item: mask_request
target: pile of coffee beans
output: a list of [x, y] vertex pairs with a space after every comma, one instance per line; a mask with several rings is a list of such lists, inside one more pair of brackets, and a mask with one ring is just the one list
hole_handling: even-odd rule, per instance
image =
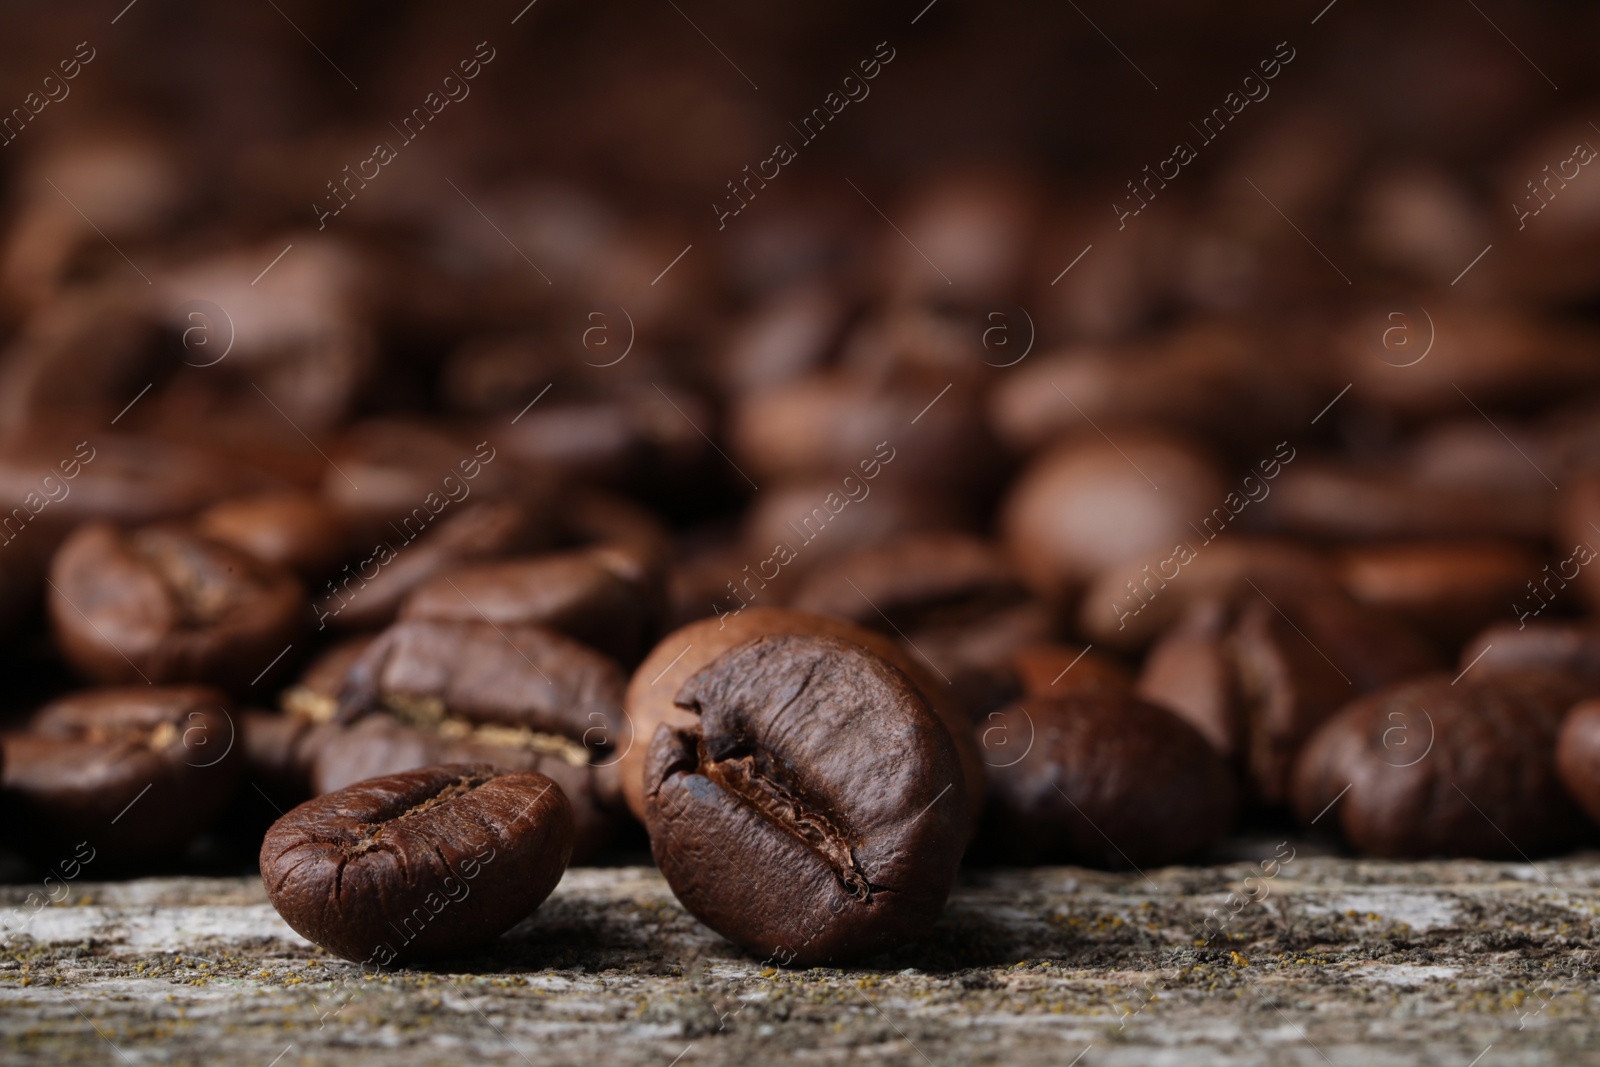
[[[245, 64], [249, 89], [172, 51], [182, 34], [132, 8], [60, 102], [5, 139], [0, 311], [0, 848], [44, 869], [73, 858], [85, 878], [258, 867], [283, 919], [329, 952], [380, 967], [481, 947], [534, 911], [573, 863], [653, 860], [688, 912], [752, 956], [779, 965], [842, 964], [928, 933], [964, 865], [1070, 863], [1119, 869], [1208, 862], [1233, 832], [1314, 836], [1363, 856], [1530, 858], [1595, 843], [1600, 814], [1600, 179], [1590, 110], [1557, 108], [1597, 88], [1586, 52], [1526, 22], [1507, 26], [1563, 83], [1561, 98], [1471, 15], [1331, 10], [1317, 23], [1260, 10], [1165, 13], [1174, 25], [1131, 46], [1164, 82], [1139, 108], [1071, 107], [1005, 72], [1073, 67], [1074, 85], [1147, 87], [1070, 12], [925, 9], [926, 21], [822, 7], [768, 34], [732, 4], [706, 4], [763, 85], [758, 101], [711, 52], [639, 59], [607, 19], [529, 9], [517, 28], [405, 3], [378, 29], [319, 14], [326, 66], [274, 13], [195, 15], [215, 42], [264, 40], [305, 62]], [[172, 57], [172, 86], [195, 78], [192, 107], [136, 94], [139, 123], [93, 82], [123, 83], [127, 55]], [[1200, 54], [1238, 58], [1250, 103], [1188, 62]], [[628, 32], [696, 39], [666, 5]], [[46, 54], [76, 17], [51, 10], [25, 47]], [[959, 160], [927, 133], [934, 114], [971, 141]], [[1405, 78], [1411, 91], [1370, 100], [1350, 86]], [[1409, 51], [1373, 58], [1397, 24]], [[811, 67], [784, 58], [801, 37], [817, 52]], [[992, 78], [952, 77], [976, 53]]]

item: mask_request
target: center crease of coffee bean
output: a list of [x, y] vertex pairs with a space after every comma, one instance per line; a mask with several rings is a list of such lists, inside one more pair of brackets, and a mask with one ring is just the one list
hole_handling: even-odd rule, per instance
[[823, 815], [808, 811], [803, 801], [783, 785], [757, 768], [754, 756], [747, 755], [728, 759], [704, 761], [702, 773], [744, 800], [758, 811], [819, 853], [831, 866], [849, 894], [864, 903], [869, 902], [874, 888], [857, 863], [844, 833]]

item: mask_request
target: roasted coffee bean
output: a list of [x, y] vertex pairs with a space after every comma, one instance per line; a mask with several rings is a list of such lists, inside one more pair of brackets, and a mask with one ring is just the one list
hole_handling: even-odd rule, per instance
[[1450, 675], [1431, 675], [1394, 685], [1353, 702], [1321, 727], [1298, 755], [1291, 787], [1293, 809], [1302, 822], [1337, 826], [1352, 846], [1364, 854], [1400, 858], [1441, 855], [1501, 859], [1544, 854], [1574, 842], [1582, 822], [1558, 779], [1555, 756], [1558, 728], [1581, 690], [1559, 675], [1539, 672], [1452, 683]]
[[400, 610], [400, 619], [486, 620], [498, 626], [539, 625], [554, 629], [626, 662], [635, 662], [644, 651], [655, 616], [654, 600], [636, 556], [624, 549], [598, 547], [579, 551], [473, 565], [444, 571], [417, 586], [408, 594]]
[[242, 760], [225, 694], [204, 686], [140, 686], [87, 691], [64, 697], [41, 709], [22, 731], [0, 737], [5, 753], [3, 787], [17, 825], [42, 847], [86, 840], [100, 853], [124, 861], [177, 852], [218, 817], [238, 784]]
[[[1600, 612], [1600, 567], [1592, 566], [1600, 552], [1600, 479], [1600, 473], [1582, 471], [1563, 478], [1566, 488], [1556, 514], [1556, 543], [1561, 549], [1557, 561], [1548, 569], [1527, 575], [1527, 580], [1542, 590], [1543, 595], [1537, 595], [1532, 588], [1518, 598], [1526, 603], [1524, 610], [1534, 610], [1555, 592], [1564, 590], [1571, 581], [1591, 612]], [[1545, 583], [1554, 574], [1554, 589]], [[1589, 432], [1593, 432], [1593, 420], [1586, 420]]]
[[503, 456], [487, 441], [474, 442], [416, 420], [384, 419], [359, 423], [349, 428], [329, 454], [337, 469], [326, 470], [321, 494], [344, 514], [359, 545], [398, 534], [401, 539], [412, 540], [440, 514], [458, 509], [468, 501], [520, 500], [537, 509], [553, 490], [548, 480], [536, 475], [510, 457]]
[[83, 436], [42, 436], [0, 445], [0, 500], [12, 504], [4, 526], [7, 536], [29, 527], [29, 536], [41, 535], [52, 548], [80, 524], [95, 520], [131, 525], [185, 516], [220, 497], [257, 488], [261, 477], [197, 446], [171, 443], [127, 434], [104, 434], [97, 429], [83, 431]]
[[833, 477], [839, 498], [878, 488], [862, 476], [882, 469], [887, 481], [902, 486], [971, 486], [990, 473], [997, 454], [980, 414], [975, 393], [950, 393], [919, 418], [919, 414], [949, 383], [948, 378], [928, 373], [901, 373], [888, 380], [876, 381], [831, 370], [739, 397], [729, 417], [728, 434], [734, 458], [756, 479], [797, 480], [813, 476]]
[[[974, 719], [1012, 700], [1024, 690], [1015, 658], [1022, 649], [1052, 640], [1056, 630], [1053, 612], [1039, 601], [1026, 600], [1015, 605], [960, 621], [952, 620], [928, 624], [900, 633], [901, 644], [914, 659], [930, 667], [935, 664], [948, 693], [948, 701]], [[947, 702], [944, 694], [938, 702]]]
[[1551, 522], [1551, 505], [1543, 489], [1509, 489], [1499, 486], [1425, 483], [1393, 461], [1365, 466], [1307, 457], [1283, 472], [1270, 498], [1261, 502], [1260, 525], [1277, 532], [1326, 540], [1402, 540], [1420, 538], [1498, 537], [1536, 539], [1547, 535]]
[[1148, 654], [1138, 680], [1137, 696], [1169, 710], [1194, 727], [1223, 758], [1236, 762], [1247, 744], [1248, 721], [1238, 668], [1228, 630], [1231, 619], [1227, 605], [1217, 600], [1194, 601], [1185, 616]]
[[1560, 779], [1571, 797], [1592, 822], [1600, 825], [1600, 700], [1590, 699], [1579, 703], [1570, 710], [1563, 721], [1557, 738], [1556, 763]]
[[315, 591], [313, 603], [319, 628], [330, 625], [342, 629], [369, 629], [385, 625], [395, 618], [407, 593], [438, 573], [464, 565], [539, 547], [548, 536], [547, 526], [527, 506], [517, 503], [484, 501], [441, 515], [436, 526], [428, 526], [429, 508], [418, 507], [421, 517], [394, 528], [399, 535], [378, 541], [359, 563], [347, 564], [337, 576]]
[[62, 546], [51, 563], [48, 607], [55, 634], [65, 657], [83, 674], [103, 682], [207, 681], [227, 687], [245, 686], [267, 669], [310, 621], [301, 585], [290, 572], [177, 526], [151, 526], [124, 532], [102, 522], [83, 526]]
[[238, 715], [243, 762], [247, 778], [263, 791], [272, 802], [281, 806], [297, 804], [315, 794], [312, 784], [312, 769], [317, 751], [329, 736], [340, 732], [342, 728], [325, 720], [319, 721], [303, 715], [282, 713], [260, 709], [247, 709]]
[[1338, 571], [1344, 587], [1357, 602], [1391, 613], [1454, 645], [1504, 612], [1507, 604], [1517, 599], [1527, 581], [1540, 574], [1538, 556], [1517, 544], [1502, 542], [1414, 542], [1354, 548], [1342, 553]]
[[1561, 621], [1536, 620], [1514, 625], [1509, 622], [1489, 627], [1463, 646], [1458, 669], [1472, 678], [1489, 679], [1504, 674], [1531, 671], [1547, 671], [1557, 673], [1587, 688], [1591, 693], [1600, 695], [1600, 626], [1591, 621]]
[[472, 723], [521, 727], [579, 738], [590, 736], [596, 745], [613, 745], [621, 732], [624, 679], [617, 663], [589, 648], [542, 627], [497, 627], [489, 622], [410, 620], [389, 627], [350, 665], [341, 694], [337, 720], [348, 723], [374, 711], [386, 710], [431, 723], [451, 716]]
[[[767, 486], [752, 500], [742, 522], [743, 558], [712, 584], [712, 593], [698, 609], [699, 615], [709, 612], [713, 601], [735, 606], [735, 598], [766, 590], [747, 586], [748, 574], [740, 569], [748, 563], [753, 573], [770, 570], [767, 559], [779, 564], [776, 580], [761, 573], [778, 594], [804, 571], [829, 558], [858, 549], [891, 545], [905, 536], [957, 528], [965, 524], [964, 509], [957, 495], [937, 485], [907, 489], [890, 479], [885, 470], [882, 477], [869, 483], [855, 480], [845, 485], [843, 476], [786, 481]], [[840, 492], [857, 494], [854, 502]]]
[[[585, 855], [604, 843], [622, 808], [619, 762], [630, 750], [645, 747], [623, 709], [624, 677], [616, 662], [547, 628], [461, 621], [413, 620], [396, 624], [379, 636], [347, 670], [336, 720], [356, 726], [322, 737], [313, 755], [312, 788], [322, 791], [338, 788], [361, 777], [425, 766], [429, 761], [469, 759], [511, 769], [537, 769], [561, 782], [577, 815]], [[385, 720], [384, 724], [365, 725], [368, 716]]]
[[1187, 616], [1147, 657], [1140, 694], [1173, 710], [1196, 727], [1222, 752], [1239, 760], [1255, 797], [1269, 806], [1284, 803], [1290, 766], [1305, 738], [1352, 697], [1440, 665], [1435, 651], [1413, 631], [1383, 614], [1350, 601], [1337, 589], [1292, 581], [1277, 585], [1266, 581], [1246, 584], [1231, 597], [1196, 601]]
[[635, 671], [627, 686], [626, 708], [634, 744], [625, 751], [618, 764], [623, 797], [638, 819], [645, 820], [645, 771], [647, 747], [660, 725], [690, 726], [694, 716], [676, 704], [676, 694], [688, 679], [722, 654], [750, 640], [770, 634], [809, 634], [838, 638], [861, 646], [887, 660], [913, 680], [950, 733], [964, 772], [965, 796], [974, 822], [983, 802], [983, 768], [968, 735], [970, 720], [966, 710], [950, 699], [948, 688], [925, 663], [893, 640], [840, 619], [783, 609], [753, 608], [718, 619], [705, 619], [683, 627], [662, 639]]
[[350, 547], [348, 533], [339, 514], [319, 496], [300, 492], [279, 492], [223, 501], [202, 512], [195, 521], [198, 532], [209, 539], [229, 545], [262, 560], [289, 569], [308, 581], [314, 581], [332, 572], [347, 555]]
[[1025, 596], [999, 552], [977, 538], [957, 533], [924, 533], [900, 538], [881, 546], [859, 550], [812, 569], [789, 602], [794, 609], [845, 618], [856, 624], [889, 632], [973, 621], [1020, 602]]
[[1196, 730], [1164, 709], [1126, 695], [1103, 692], [1057, 696], [1034, 694], [990, 717], [975, 729], [989, 769], [990, 813], [979, 839], [1009, 862], [1032, 864], [1063, 860], [1115, 868], [1161, 865], [1196, 856], [1228, 829], [1236, 813], [1238, 793], [1232, 772]]
[[338, 956], [379, 967], [425, 958], [462, 953], [491, 942], [541, 904], [564, 874], [573, 844], [570, 808], [557, 784], [531, 771], [506, 773], [481, 765], [456, 764], [431, 767], [369, 780], [306, 802], [288, 813], [268, 830], [259, 855], [262, 878], [272, 905], [298, 933]]
[[1168, 556], [1176, 544], [1196, 536], [1189, 523], [1223, 504], [1227, 489], [1210, 461], [1189, 444], [1167, 438], [1129, 432], [1119, 436], [1116, 446], [1098, 438], [1067, 441], [1034, 461], [1009, 488], [1000, 522], [1013, 565], [1036, 593], [1052, 601], [1066, 599], [1101, 571], [1126, 561]]
[[1018, 647], [1010, 653], [1010, 663], [1023, 694], [1058, 694], [1100, 692], [1127, 694], [1133, 691], [1135, 680], [1128, 668], [1120, 662], [1089, 647], [1054, 643], [1036, 643]]
[[496, 725], [472, 725], [459, 718], [423, 724], [379, 712], [350, 725], [328, 724], [314, 727], [301, 741], [300, 757], [308, 763], [308, 796], [338, 791], [362, 780], [442, 763], [482, 763], [503, 771], [536, 771], [558, 783], [569, 802], [574, 826], [573, 862], [586, 862], [611, 841], [621, 821], [613, 753], [599, 761], [581, 742], [561, 735]]
[[909, 678], [875, 653], [837, 638], [787, 634], [762, 637], [724, 653], [688, 679], [675, 698], [694, 718], [687, 726], [661, 724], [651, 743], [646, 772], [646, 820], [656, 861], [680, 902], [702, 921], [755, 956], [784, 965], [840, 964], [872, 955], [926, 933], [941, 912], [970, 830], [960, 764], [949, 735]]
[[1340, 597], [1336, 575], [1321, 553], [1281, 540], [1241, 537], [1206, 541], [1203, 536], [1189, 536], [1149, 559], [1138, 558], [1103, 570], [1088, 586], [1078, 610], [1079, 626], [1085, 636], [1104, 647], [1127, 651], [1141, 650], [1180, 621], [1193, 603], [1204, 600], [1231, 599], [1250, 593], [1251, 582], [1264, 589], [1291, 589]]

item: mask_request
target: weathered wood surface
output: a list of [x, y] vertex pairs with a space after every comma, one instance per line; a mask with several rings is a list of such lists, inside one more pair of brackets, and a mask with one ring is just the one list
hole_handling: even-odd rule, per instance
[[[37, 885], [0, 888], [11, 927], [0, 963], [0, 1060], [8, 1064], [139, 1063], [293, 1067], [300, 1064], [634, 1064], [651, 1066], [860, 1061], [887, 1064], [1146, 1064], [1509, 1065], [1600, 1061], [1600, 1020], [1595, 1014], [1600, 858], [1590, 855], [1529, 864], [1367, 862], [1302, 853], [1274, 876], [1249, 885], [1255, 901], [1226, 895], [1261, 870], [1253, 863], [1115, 875], [1066, 867], [966, 875], [934, 937], [863, 969], [766, 970], [690, 919], [651, 868], [575, 868], [544, 907], [487, 954], [436, 968], [364, 975], [299, 939], [275, 916], [255, 878], [73, 883], [68, 899], [34, 913], [24, 902]], [[1209, 937], [1199, 932], [1210, 914], [1233, 918]]]

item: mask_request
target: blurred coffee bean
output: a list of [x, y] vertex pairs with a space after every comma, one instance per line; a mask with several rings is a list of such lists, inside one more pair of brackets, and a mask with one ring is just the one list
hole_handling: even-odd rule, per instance
[[837, 372], [825, 372], [737, 398], [729, 417], [728, 435], [734, 459], [756, 483], [814, 476], [831, 478], [836, 499], [867, 494], [881, 470], [893, 483], [951, 489], [971, 486], [991, 470], [998, 458], [972, 393], [945, 392], [950, 379], [925, 373], [904, 373], [891, 380], [875, 382]]
[[92, 432], [81, 428], [82, 436], [36, 433], [0, 445], [0, 502], [11, 505], [4, 524], [5, 535], [15, 535], [24, 526], [30, 527], [29, 538], [42, 537], [52, 548], [78, 525], [97, 519], [128, 526], [185, 516], [218, 499], [264, 488], [264, 479], [256, 472], [210, 454], [200, 447], [123, 434]]
[[108, 422], [155, 378], [171, 373], [176, 363], [162, 348], [156, 323], [133, 295], [120, 288], [67, 290], [35, 310], [0, 354], [0, 430], [9, 434], [49, 432], [63, 422], [79, 420], [94, 412]]
[[[1546, 589], [1546, 595], [1565, 588], [1565, 583], [1571, 581], [1591, 612], [1600, 612], [1600, 567], [1592, 566], [1600, 546], [1600, 473], [1585, 471], [1563, 479], [1564, 488], [1556, 514], [1554, 542], [1557, 552], [1555, 590]], [[1550, 572], [1546, 571], [1526, 576], [1542, 588]], [[1530, 606], [1535, 606], [1544, 598], [1530, 599]]]
[[226, 500], [211, 506], [196, 517], [196, 531], [209, 539], [232, 546], [266, 562], [291, 570], [309, 582], [330, 573], [347, 556], [349, 547], [348, 533], [338, 513], [317, 495], [300, 492], [280, 492]]
[[936, 299], [971, 306], [1004, 301], [1016, 291], [1036, 238], [1040, 206], [1036, 188], [1025, 174], [993, 168], [942, 173], [922, 181], [899, 214], [904, 233], [883, 235], [878, 256], [889, 293], [908, 298]]
[[475, 724], [520, 727], [560, 735], [600, 749], [613, 747], [621, 736], [624, 677], [614, 660], [551, 630], [535, 626], [499, 626], [487, 621], [412, 619], [390, 626], [348, 667], [335, 720], [350, 723], [373, 711], [386, 710], [424, 722], [438, 722], [449, 716]]
[[376, 419], [351, 425], [328, 451], [331, 461], [322, 481], [322, 494], [345, 515], [359, 544], [399, 531], [402, 537], [412, 537], [440, 511], [468, 501], [519, 499], [541, 506], [552, 486], [483, 439], [474, 441], [417, 419]]
[[23, 730], [0, 737], [4, 752], [3, 789], [17, 827], [33, 846], [56, 850], [85, 840], [97, 853], [119, 862], [149, 861], [177, 852], [221, 814], [239, 781], [241, 761], [235, 723], [223, 693], [203, 686], [139, 686], [86, 691], [68, 695], [40, 709]]
[[975, 730], [989, 770], [990, 814], [982, 838], [1007, 862], [1030, 864], [1063, 860], [1119, 869], [1167, 864], [1195, 856], [1230, 828], [1238, 802], [1232, 772], [1196, 730], [1166, 710], [1126, 695], [1105, 691], [1052, 695], [1036, 693], [978, 723]]
[[782, 584], [825, 558], [859, 549], [889, 545], [906, 536], [951, 529], [965, 525], [965, 509], [953, 493], [913, 488], [891, 478], [888, 470], [880, 481], [864, 482], [858, 478], [819, 478], [769, 485], [754, 497], [742, 520], [743, 540], [754, 560], [752, 566], [768, 558], [781, 563], [780, 578], [767, 580]]
[[1410, 275], [1445, 285], [1490, 242], [1490, 224], [1480, 204], [1472, 195], [1464, 181], [1439, 167], [1412, 163], [1390, 166], [1369, 177], [1358, 194], [1356, 230], [1358, 238], [1376, 259], [1406, 271]]
[[1322, 726], [1303, 748], [1296, 765], [1291, 790], [1294, 811], [1305, 825], [1326, 817], [1363, 854], [1397, 858], [1423, 858], [1437, 855], [1503, 859], [1542, 855], [1572, 843], [1581, 829], [1581, 819], [1558, 780], [1555, 758], [1557, 733], [1563, 717], [1580, 692], [1557, 675], [1534, 673], [1452, 683], [1448, 675], [1431, 675], [1404, 682], [1355, 701]]
[[1135, 690], [1140, 698], [1168, 709], [1196, 729], [1219, 754], [1230, 761], [1238, 761], [1247, 742], [1246, 709], [1229, 629], [1231, 614], [1226, 604], [1218, 599], [1193, 600], [1179, 622], [1148, 653]]
[[1426, 485], [1394, 465], [1355, 465], [1305, 457], [1283, 473], [1270, 499], [1263, 502], [1259, 519], [1271, 530], [1323, 540], [1399, 540], [1425, 538], [1496, 537], [1535, 539], [1544, 537], [1550, 528], [1550, 496], [1531, 469], [1526, 491], [1512, 492], [1485, 487]]
[[810, 635], [842, 639], [871, 651], [911, 678], [951, 735], [964, 775], [965, 800], [975, 820], [983, 799], [983, 769], [968, 734], [970, 720], [965, 709], [954, 700], [931, 666], [890, 638], [841, 619], [784, 609], [754, 607], [720, 617], [690, 623], [664, 637], [636, 668], [626, 688], [626, 710], [635, 744], [625, 751], [619, 762], [622, 794], [628, 806], [641, 821], [645, 821], [644, 776], [648, 742], [662, 725], [675, 729], [693, 724], [693, 716], [675, 703], [675, 695], [688, 679], [722, 654], [746, 642], [773, 634]]
[[1579, 703], [1570, 710], [1563, 721], [1557, 738], [1556, 763], [1561, 781], [1570, 796], [1593, 823], [1600, 824], [1600, 700], [1590, 699]]
[[729, 393], [736, 395], [781, 386], [817, 370], [838, 339], [848, 308], [844, 297], [835, 286], [809, 280], [776, 291], [755, 307], [734, 327], [717, 362], [719, 379]]
[[178, 337], [182, 363], [207, 373], [187, 376], [187, 389], [207, 395], [218, 408], [256, 411], [271, 407], [306, 434], [335, 427], [352, 413], [377, 360], [378, 339], [371, 319], [372, 275], [359, 247], [327, 236], [297, 235], [292, 242], [275, 238], [256, 245], [236, 246], [162, 270], [153, 281], [169, 328]]
[[516, 416], [515, 423], [486, 431], [493, 443], [512, 459], [539, 470], [558, 471], [568, 480], [615, 485], [637, 479], [643, 470], [683, 471], [705, 457], [706, 441], [695, 428], [712, 425], [712, 413], [703, 399], [678, 386], [662, 390], [642, 385], [631, 376], [600, 395], [553, 395]]
[[1427, 541], [1357, 547], [1343, 551], [1338, 562], [1343, 587], [1358, 602], [1400, 617], [1453, 646], [1507, 610], [1506, 606], [1517, 599], [1527, 581], [1539, 574], [1538, 556], [1517, 544], [1501, 542], [1462, 543]]
[[[1410, 415], [1456, 412], [1461, 407], [1463, 394], [1478, 404], [1502, 406], [1559, 398], [1566, 391], [1600, 383], [1600, 366], [1591, 357], [1600, 336], [1591, 326], [1487, 302], [1468, 302], [1442, 297], [1426, 300], [1426, 317], [1411, 308], [1379, 305], [1351, 320], [1335, 340], [1335, 354], [1359, 396], [1397, 412]], [[1398, 330], [1410, 332], [1406, 348], [1397, 349]]]
[[1023, 694], [1078, 693], [1132, 693], [1135, 682], [1133, 674], [1120, 662], [1089, 647], [1051, 643], [1022, 645], [1011, 652], [1010, 660]]
[[982, 614], [924, 622], [898, 635], [904, 648], [915, 658], [943, 677], [950, 701], [973, 719], [1018, 697], [1024, 690], [1015, 657], [1023, 650], [1053, 639], [1056, 629], [1053, 613], [1042, 603], [1030, 600]]
[[461, 953], [490, 942], [541, 904], [564, 874], [572, 848], [571, 814], [557, 784], [533, 772], [506, 773], [482, 765], [450, 764], [370, 780], [307, 802], [282, 817], [268, 832], [259, 853], [262, 878], [273, 906], [296, 931], [334, 954], [383, 968], [397, 962]]
[[1464, 674], [1483, 681], [1506, 674], [1540, 671], [1555, 673], [1600, 695], [1600, 627], [1591, 620], [1577, 621], [1538, 620], [1515, 624], [1507, 622], [1489, 627], [1468, 641], [1462, 648], [1458, 668]]
[[646, 821], [656, 862], [679, 900], [694, 916], [756, 957], [802, 966], [860, 960], [927, 933], [943, 908], [970, 832], [960, 761], [949, 735], [911, 679], [855, 642], [817, 635], [773, 634], [734, 647], [695, 672], [675, 694], [690, 721], [656, 728], [645, 770]]
[[[1304, 379], [1285, 366], [1261, 359], [1271, 340], [1232, 323], [1211, 323], [1179, 329], [1158, 339], [1043, 352], [1017, 367], [995, 385], [988, 405], [990, 421], [998, 437], [1015, 450], [1032, 452], [1071, 431], [1081, 432], [1093, 425], [1133, 424], [1159, 426], [1168, 431], [1208, 435], [1211, 440], [1255, 443], [1278, 428], [1298, 425], [1313, 414]], [[1260, 417], [1243, 424], [1236, 415], [1241, 408], [1258, 412]]]
[[578, 551], [467, 566], [441, 572], [412, 589], [401, 606], [400, 619], [486, 621], [499, 626], [537, 625], [551, 628], [629, 664], [638, 660], [652, 635], [655, 612], [650, 590], [639, 583], [636, 556], [604, 546]]
[[881, 546], [858, 550], [812, 568], [789, 601], [796, 610], [831, 615], [886, 632], [973, 621], [1019, 603], [1025, 596], [999, 551], [977, 538], [959, 533], [922, 533], [900, 538]]
[[378, 635], [364, 634], [345, 638], [322, 651], [305, 668], [296, 683], [284, 690], [280, 698], [280, 706], [285, 713], [300, 716], [319, 722], [330, 722], [337, 713], [340, 695], [350, 669], [376, 639]]
[[485, 501], [464, 506], [440, 517], [436, 525], [428, 525], [436, 513], [421, 506], [395, 530], [400, 536], [380, 539], [363, 559], [345, 567], [319, 590], [311, 602], [320, 628], [330, 624], [339, 629], [372, 629], [393, 621], [408, 593], [437, 574], [468, 564], [513, 554], [545, 545], [551, 533], [547, 522], [526, 505], [507, 501]]
[[1301, 589], [1339, 596], [1336, 576], [1321, 552], [1289, 541], [1246, 537], [1218, 537], [1210, 542], [1202, 535], [1181, 538], [1174, 546], [1104, 569], [1089, 585], [1079, 606], [1078, 625], [1084, 635], [1107, 647], [1128, 651], [1143, 648], [1180, 621], [1192, 605], [1202, 601], [1233, 598], [1250, 593], [1251, 582], [1264, 589]]
[[1130, 430], [1115, 432], [1115, 443], [1098, 438], [1067, 441], [1034, 461], [1010, 487], [999, 521], [1013, 564], [1035, 593], [1053, 600], [1064, 599], [1100, 571], [1124, 561], [1170, 551], [1173, 545], [1195, 535], [1189, 523], [1223, 503], [1226, 490], [1213, 465], [1195, 448], [1171, 439]]
[[244, 686], [267, 670], [309, 622], [302, 586], [290, 572], [177, 526], [151, 526], [123, 532], [103, 522], [82, 525], [57, 552], [50, 566], [48, 607], [53, 629], [64, 656], [82, 673], [101, 682], [205, 681], [232, 688]]

